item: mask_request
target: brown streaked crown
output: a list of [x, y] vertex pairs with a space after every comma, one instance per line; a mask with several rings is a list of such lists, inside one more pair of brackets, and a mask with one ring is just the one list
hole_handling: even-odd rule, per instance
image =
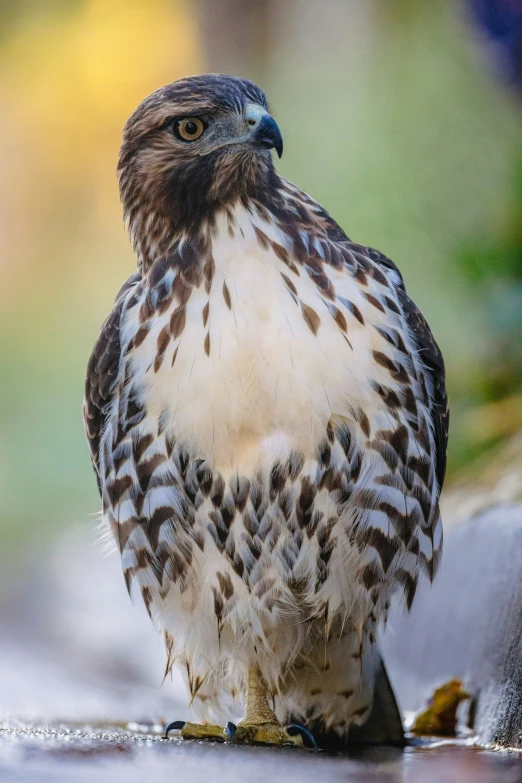
[[[181, 235], [195, 233], [204, 224], [211, 225], [217, 212], [226, 206], [240, 201], [246, 203], [258, 193], [275, 187], [279, 179], [275, 172], [269, 150], [252, 148], [232, 141], [246, 131], [245, 109], [251, 103], [268, 110], [266, 98], [261, 89], [251, 82], [230, 76], [209, 74], [181, 79], [154, 92], [140, 104], [125, 125], [118, 166], [118, 177], [125, 218], [142, 268], [147, 268], [158, 255], [166, 252], [173, 240]], [[187, 141], [179, 135], [179, 122], [187, 117], [202, 120], [205, 130], [197, 140]]]

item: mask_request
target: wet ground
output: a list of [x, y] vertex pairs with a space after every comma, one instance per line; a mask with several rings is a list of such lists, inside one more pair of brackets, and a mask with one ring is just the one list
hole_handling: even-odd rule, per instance
[[177, 781], [185, 783], [311, 783], [333, 781], [353, 783], [519, 783], [522, 779], [522, 756], [513, 753], [485, 751], [470, 747], [443, 743], [410, 747], [402, 751], [390, 748], [369, 749], [346, 756], [330, 756], [324, 753], [295, 749], [274, 749], [238, 747], [222, 744], [188, 742], [174, 738], [164, 741], [160, 735], [161, 727], [134, 727], [133, 731], [112, 727], [90, 727], [74, 728], [57, 725], [45, 728], [5, 726], [0, 728], [0, 780], [4, 783], [62, 783], [93, 781], [100, 783], [158, 783]]

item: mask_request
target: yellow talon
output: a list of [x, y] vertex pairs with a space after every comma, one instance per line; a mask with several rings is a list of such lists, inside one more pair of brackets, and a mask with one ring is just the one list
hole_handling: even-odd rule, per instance
[[232, 741], [238, 744], [287, 745], [303, 747], [303, 741], [300, 735], [291, 735], [279, 723], [273, 711], [269, 707], [266, 695], [267, 691], [267, 686], [258, 667], [254, 666], [249, 671], [247, 689], [245, 717], [237, 726], [232, 737]]
[[252, 722], [242, 721], [238, 725], [233, 737], [233, 742], [238, 744], [255, 745], [253, 744], [266, 745], [289, 745], [299, 747], [303, 747], [303, 741], [300, 735], [291, 735], [276, 721], [268, 723], [261, 723], [257, 724]]
[[249, 670], [246, 703], [245, 718], [236, 726], [229, 722], [224, 730], [220, 725], [191, 723], [182, 721], [174, 721], [167, 726], [165, 732], [166, 739], [171, 730], [179, 730], [180, 736], [184, 739], [204, 740], [224, 742], [228, 740], [236, 744], [253, 745], [267, 745], [304, 747], [303, 734], [307, 739], [310, 747], [316, 747], [314, 738], [304, 727], [293, 724], [285, 728], [278, 721], [274, 712], [270, 709], [267, 699], [267, 687], [259, 668], [255, 666]]
[[228, 738], [226, 733], [222, 726], [211, 724], [200, 724], [188, 722], [178, 721], [167, 726], [165, 737], [168, 737], [168, 732], [174, 729], [179, 729], [179, 735], [184, 739], [192, 739], [224, 742]]

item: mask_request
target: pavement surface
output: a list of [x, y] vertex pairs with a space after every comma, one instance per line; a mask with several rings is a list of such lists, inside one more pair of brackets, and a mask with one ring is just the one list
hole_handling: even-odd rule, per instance
[[0, 731], [0, 780], [4, 783], [84, 783], [137, 783], [182, 781], [187, 783], [312, 783], [331, 781], [350, 783], [519, 783], [522, 779], [522, 758], [517, 754], [484, 751], [469, 747], [444, 744], [422, 745], [402, 751], [383, 747], [343, 756], [330, 756], [324, 753], [297, 749], [272, 749], [237, 747], [223, 744], [190, 742], [176, 739], [162, 740], [157, 732], [159, 727], [147, 727], [131, 732], [108, 726], [104, 728], [63, 726], [34, 728], [23, 726], [4, 727]]

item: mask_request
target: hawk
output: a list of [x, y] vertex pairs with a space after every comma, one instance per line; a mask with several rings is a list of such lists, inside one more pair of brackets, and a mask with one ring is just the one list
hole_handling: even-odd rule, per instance
[[[152, 93], [126, 122], [117, 171], [125, 219], [138, 260], [138, 269], [122, 287], [95, 346], [87, 369], [84, 420], [106, 521], [119, 548], [126, 585], [139, 592], [156, 627], [164, 634], [168, 672], [176, 661], [185, 672], [194, 709], [204, 724], [173, 722], [184, 737], [227, 738], [242, 743], [309, 744], [311, 731], [320, 747], [341, 747], [354, 740], [402, 741], [402, 725], [375, 639], [395, 594], [411, 607], [420, 575], [433, 579], [443, 544], [438, 501], [445, 473], [448, 415], [443, 359], [425, 320], [407, 294], [398, 267], [380, 252], [354, 243], [316, 201], [275, 172], [270, 149], [282, 155], [283, 139], [262, 91], [250, 81], [223, 75], [203, 75], [179, 80]], [[244, 706], [245, 716], [237, 726], [231, 720]]]

